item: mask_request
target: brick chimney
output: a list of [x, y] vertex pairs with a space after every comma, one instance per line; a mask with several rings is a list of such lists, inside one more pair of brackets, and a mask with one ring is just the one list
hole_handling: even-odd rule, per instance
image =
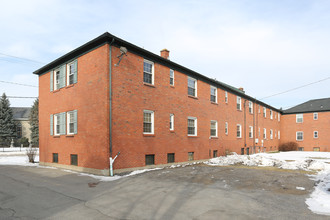
[[243, 87], [239, 87], [238, 89], [243, 92], [245, 93], [244, 88]]
[[166, 49], [164, 49], [160, 51], [161, 55], [161, 57], [166, 58], [164, 59], [169, 59], [169, 53], [170, 51]]

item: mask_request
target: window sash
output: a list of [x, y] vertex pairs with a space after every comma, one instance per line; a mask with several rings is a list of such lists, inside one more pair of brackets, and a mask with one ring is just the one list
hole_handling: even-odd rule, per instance
[[313, 115], [313, 119], [316, 120], [318, 120], [318, 113], [314, 113]]
[[196, 119], [189, 119], [188, 117], [188, 135], [196, 135]]
[[241, 97], [237, 97], [237, 110], [241, 110]]
[[225, 134], [228, 134], [228, 123], [226, 121], [225, 126]]
[[213, 87], [211, 87], [210, 90], [210, 100], [215, 103], [217, 102], [216, 97], [217, 99], [217, 88]]
[[249, 113], [251, 113], [252, 115], [253, 111], [253, 106], [251, 100], [249, 103]]
[[149, 111], [144, 111], [143, 118], [143, 133], [149, 134], [153, 134], [154, 130], [153, 132], [153, 112]]
[[215, 137], [217, 136], [217, 122], [215, 121], [211, 121], [210, 128], [210, 136]]
[[228, 94], [225, 90], [225, 103], [228, 103]]
[[174, 72], [171, 68], [170, 71], [170, 85], [174, 86]]
[[249, 126], [249, 138], [253, 138], [253, 127], [251, 126]]
[[303, 132], [297, 132], [296, 135], [296, 139], [299, 140], [303, 140]]
[[303, 121], [303, 114], [297, 114], [296, 117], [296, 123], [302, 123]]
[[143, 79], [144, 82], [149, 84], [153, 84], [153, 63], [149, 61], [146, 61], [145, 59], [144, 63], [143, 72], [144, 70]]
[[241, 125], [237, 125], [237, 137], [240, 138], [241, 136]]
[[314, 131], [313, 134], [314, 132], [314, 138], [318, 138], [318, 131]]
[[170, 114], [170, 130], [174, 130], [174, 114]]
[[195, 79], [191, 78], [188, 77], [188, 95], [195, 96], [197, 95], [196, 90], [196, 86], [197, 88], [196, 83], [197, 81]]

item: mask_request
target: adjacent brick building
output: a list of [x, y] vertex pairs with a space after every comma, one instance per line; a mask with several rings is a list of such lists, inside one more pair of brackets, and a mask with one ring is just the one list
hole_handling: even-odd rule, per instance
[[109, 174], [109, 157], [113, 158], [120, 152], [114, 163], [115, 172], [125, 171], [133, 168], [193, 160], [206, 159], [232, 152], [247, 154], [255, 152], [277, 150], [281, 136], [281, 111], [247, 95], [242, 88], [238, 89], [200, 74], [169, 60], [169, 51], [165, 49], [161, 51], [161, 57], [110, 34], [106, 33], [74, 50], [34, 72], [39, 76], [39, 126], [40, 164], [63, 167], [76, 170], [107, 175]]

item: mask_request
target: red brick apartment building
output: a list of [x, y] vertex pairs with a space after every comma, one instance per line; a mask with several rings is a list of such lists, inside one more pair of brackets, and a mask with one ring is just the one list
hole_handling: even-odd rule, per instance
[[283, 111], [281, 126], [282, 137], [281, 138], [281, 142], [295, 141], [299, 146], [299, 150], [304, 151], [330, 151], [330, 98], [311, 100], [296, 106], [287, 110]]
[[161, 57], [108, 33], [104, 34], [59, 58], [34, 72], [39, 76], [39, 126], [40, 164], [60, 167], [97, 174], [109, 175], [110, 166], [109, 157], [113, 158], [120, 152], [113, 165], [115, 172], [121, 172], [146, 166], [205, 159], [226, 154], [226, 152], [235, 152], [242, 154], [276, 150], [282, 137], [281, 126], [281, 111], [245, 94], [242, 88], [238, 89], [200, 74], [169, 60], [169, 51], [165, 49], [161, 51]]

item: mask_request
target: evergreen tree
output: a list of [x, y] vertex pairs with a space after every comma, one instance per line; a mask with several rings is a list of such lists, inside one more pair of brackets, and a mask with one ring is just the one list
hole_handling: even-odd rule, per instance
[[10, 146], [11, 140], [11, 139], [15, 137], [16, 131], [15, 123], [13, 119], [13, 113], [11, 108], [10, 107], [10, 103], [5, 93], [4, 92], [2, 96], [0, 99], [0, 144], [4, 145], [5, 146]]
[[31, 140], [32, 146], [37, 147], [39, 146], [39, 122], [38, 113], [39, 99], [36, 99], [33, 104], [29, 118], [30, 124], [31, 136]]

